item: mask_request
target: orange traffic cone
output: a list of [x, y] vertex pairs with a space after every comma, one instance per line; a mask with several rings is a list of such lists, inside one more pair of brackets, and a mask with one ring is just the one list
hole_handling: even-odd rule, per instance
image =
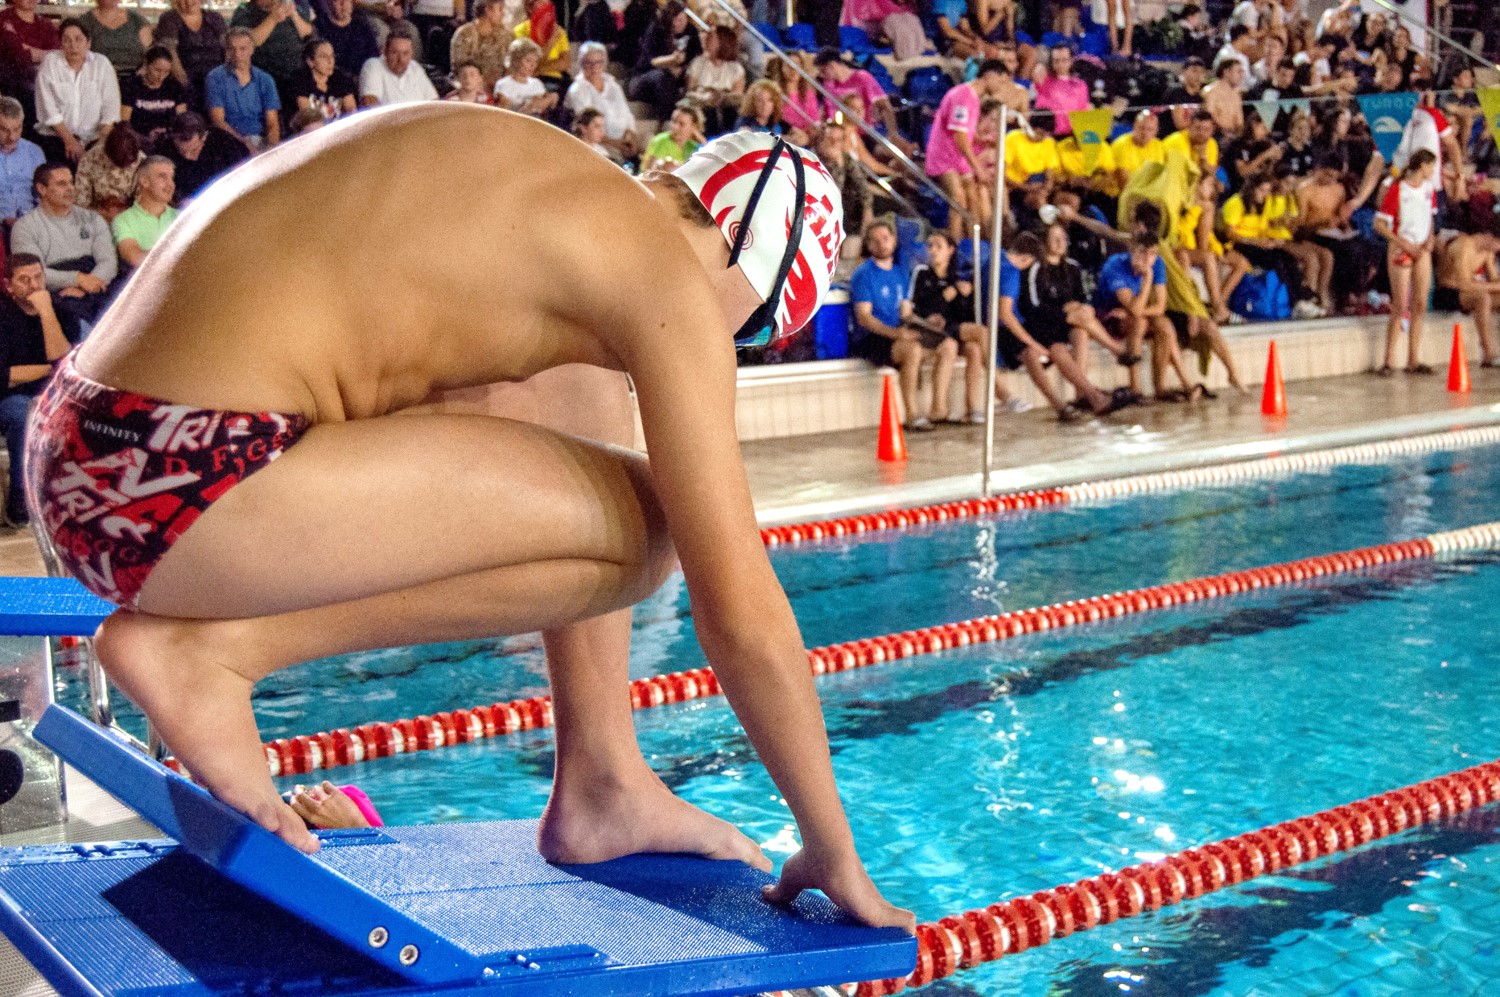
[[881, 416], [877, 452], [877, 456], [880, 461], [899, 462], [907, 460], [907, 452], [898, 408], [895, 375], [887, 372], [884, 379]]
[[1271, 340], [1269, 348], [1269, 354], [1261, 408], [1262, 414], [1266, 416], [1283, 417], [1287, 415], [1287, 408], [1283, 380], [1275, 341]]
[[1467, 394], [1471, 391], [1471, 385], [1460, 323], [1455, 323], [1447, 389], [1450, 392]]

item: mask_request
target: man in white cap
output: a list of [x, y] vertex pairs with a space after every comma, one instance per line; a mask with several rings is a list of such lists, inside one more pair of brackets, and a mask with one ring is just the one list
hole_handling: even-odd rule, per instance
[[[218, 797], [306, 852], [318, 843], [274, 791], [249, 703], [254, 682], [296, 662], [360, 649], [541, 631], [551, 679], [557, 750], [554, 790], [540, 822], [539, 851], [553, 862], [594, 862], [633, 852], [688, 852], [771, 868], [757, 844], [733, 827], [675, 797], [648, 768], [635, 743], [628, 697], [629, 610], [681, 562], [703, 651], [798, 824], [803, 844], [767, 897], [778, 903], [816, 887], [865, 924], [914, 927], [913, 916], [886, 903], [863, 869], [834, 782], [824, 726], [796, 622], [762, 546], [735, 432], [735, 341], [766, 342], [799, 329], [825, 295], [843, 235], [837, 188], [813, 156], [765, 134], [737, 133], [708, 144], [674, 174], [634, 180], [556, 128], [493, 109], [437, 103], [371, 111], [262, 156], [213, 185], [183, 216], [37, 403], [28, 450], [28, 498], [65, 565], [92, 590], [124, 606], [100, 627], [96, 648], [108, 674], [147, 713], [179, 759]], [[508, 407], [519, 419], [411, 411], [438, 391], [499, 382], [529, 382]], [[626, 374], [633, 380], [651, 462], [632, 452]]]

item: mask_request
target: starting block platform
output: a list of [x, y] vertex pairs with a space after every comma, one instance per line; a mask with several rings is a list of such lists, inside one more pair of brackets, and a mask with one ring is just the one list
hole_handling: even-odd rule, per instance
[[858, 927], [819, 894], [805, 893], [790, 910], [766, 905], [758, 892], [772, 878], [740, 863], [667, 855], [640, 855], [592, 865], [550, 866], [536, 853], [534, 820], [323, 831], [321, 852], [307, 857], [107, 731], [56, 705], [38, 722], [33, 736], [171, 837], [163, 840], [0, 849], [0, 930], [61, 994], [82, 997], [196, 997], [200, 995], [595, 995], [740, 994], [907, 975], [915, 965], [916, 941], [899, 930]]

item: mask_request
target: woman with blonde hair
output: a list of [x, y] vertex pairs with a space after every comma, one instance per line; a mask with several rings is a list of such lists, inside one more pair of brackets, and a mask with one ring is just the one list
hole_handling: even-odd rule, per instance
[[745, 92], [740, 104], [739, 115], [734, 127], [737, 132], [745, 130], [781, 134], [786, 130], [782, 117], [784, 99], [781, 89], [774, 80], [762, 79], [750, 85]]
[[553, 111], [558, 103], [558, 94], [548, 91], [536, 72], [542, 57], [542, 48], [531, 39], [517, 38], [507, 49], [507, 74], [495, 83], [494, 92], [497, 105], [510, 110], [538, 117], [545, 117]]
[[806, 78], [799, 74], [787, 59], [773, 58], [767, 63], [767, 79], [776, 84], [782, 95], [780, 118], [787, 131], [787, 138], [796, 144], [807, 146], [825, 117], [823, 105], [819, 95]]

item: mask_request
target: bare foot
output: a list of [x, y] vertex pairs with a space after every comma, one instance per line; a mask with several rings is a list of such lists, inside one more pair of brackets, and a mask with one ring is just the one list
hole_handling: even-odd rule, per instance
[[852, 850], [840, 855], [821, 856], [804, 847], [784, 864], [780, 882], [764, 887], [762, 893], [767, 902], [781, 906], [790, 905], [805, 889], [819, 889], [839, 907], [866, 925], [873, 927], [899, 927], [911, 934], [916, 930], [913, 912], [895, 906], [884, 899]]
[[706, 858], [742, 861], [765, 872], [773, 867], [758, 845], [734, 826], [676, 797], [648, 768], [627, 779], [575, 779], [576, 789], [567, 789], [557, 781], [541, 819], [538, 837], [539, 851], [547, 861], [560, 864], [600, 862], [635, 853], [677, 853], [699, 855]]
[[238, 645], [234, 639], [235, 621], [200, 621], [180, 620], [119, 610], [106, 619], [95, 636], [95, 649], [107, 675], [147, 715], [178, 759], [212, 795], [305, 853], [316, 852], [320, 845], [295, 812], [279, 797], [271, 781], [250, 702], [253, 681], [232, 669], [229, 654]]
[[351, 798], [340, 788], [325, 780], [319, 785], [309, 787], [299, 785], [294, 788], [290, 805], [292, 810], [311, 827], [326, 829], [371, 827], [370, 822]]

